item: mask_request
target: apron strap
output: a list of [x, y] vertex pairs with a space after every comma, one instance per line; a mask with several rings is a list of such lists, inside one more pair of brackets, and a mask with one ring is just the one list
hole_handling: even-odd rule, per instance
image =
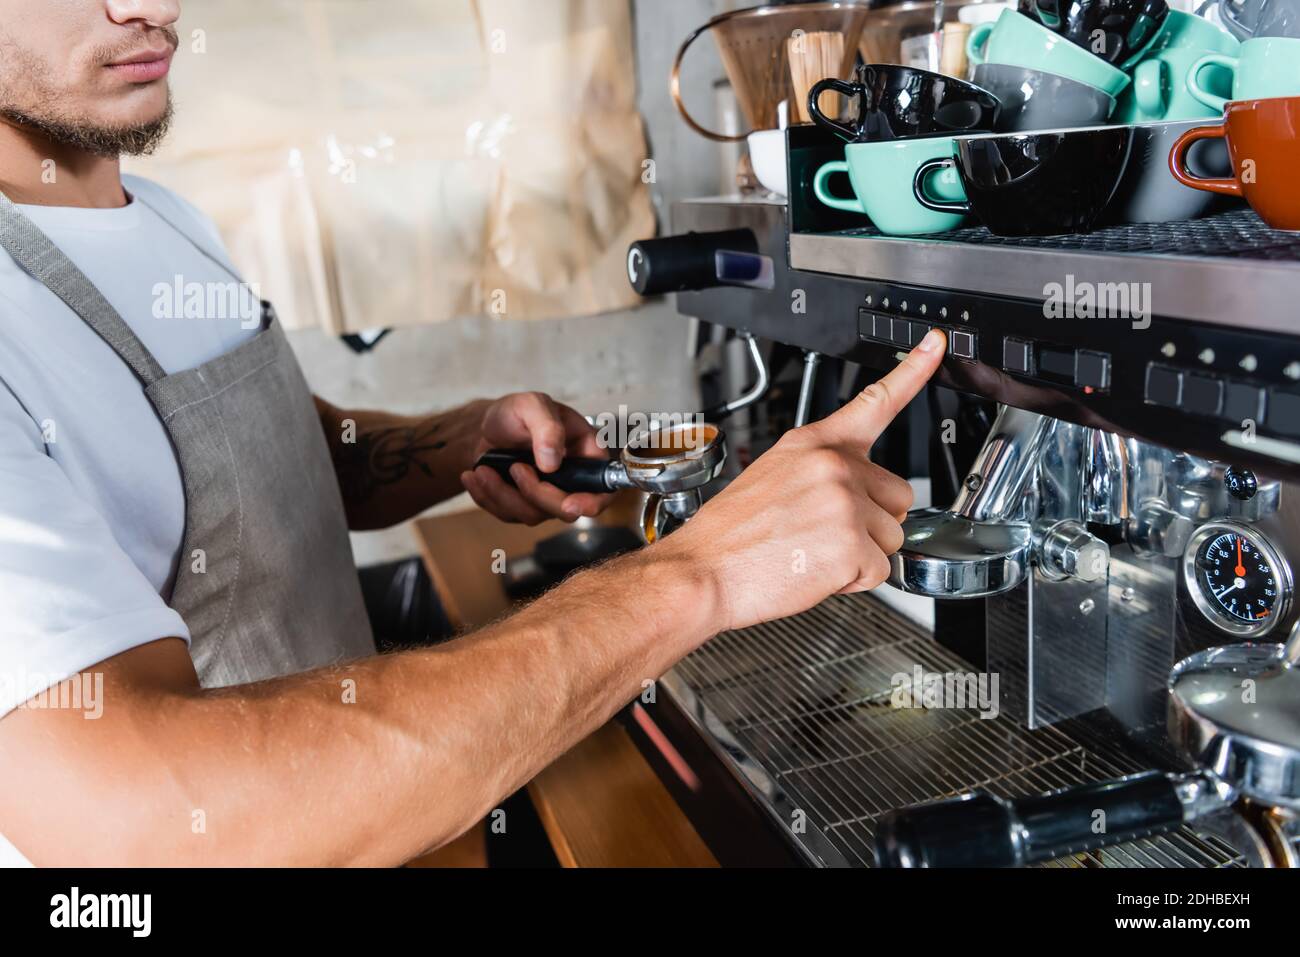
[[51, 291], [79, 316], [129, 367], [146, 388], [165, 376], [164, 370], [115, 309], [71, 260], [0, 191], [0, 245], [22, 269]]

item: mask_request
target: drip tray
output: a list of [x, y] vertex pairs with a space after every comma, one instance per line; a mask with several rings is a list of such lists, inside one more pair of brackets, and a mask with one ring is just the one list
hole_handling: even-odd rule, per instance
[[[836, 596], [803, 615], [721, 635], [681, 662], [664, 680], [664, 687], [748, 790], [787, 832], [809, 863], [822, 866], [872, 866], [875, 824], [885, 811], [981, 788], [1005, 798], [1041, 792], [1149, 769], [1150, 759], [1130, 750], [1123, 736], [1078, 719], [1030, 732], [1008, 715], [983, 720], [975, 710], [913, 710], [892, 707], [892, 677], [921, 667], [927, 672], [969, 672], [971, 667], [907, 619], [869, 595]], [[1215, 867], [1242, 863], [1231, 846], [1185, 828], [1176, 833], [1060, 859], [1044, 866], [1087, 867]]]

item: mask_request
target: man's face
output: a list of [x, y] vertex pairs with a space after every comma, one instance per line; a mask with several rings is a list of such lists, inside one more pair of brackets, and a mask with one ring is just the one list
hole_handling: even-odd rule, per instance
[[106, 156], [152, 152], [164, 135], [172, 111], [167, 76], [178, 39], [174, 26], [180, 14], [180, 0], [0, 0], [0, 118], [43, 134], [58, 143]]

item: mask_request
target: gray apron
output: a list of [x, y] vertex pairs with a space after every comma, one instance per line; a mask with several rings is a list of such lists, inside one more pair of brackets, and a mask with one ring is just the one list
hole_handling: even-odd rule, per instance
[[[170, 437], [182, 473], [186, 505], [186, 523], [178, 567], [167, 603], [180, 614], [192, 633], [191, 655], [202, 686], [218, 687], [245, 683], [373, 654], [375, 647], [350, 549], [341, 494], [312, 395], [269, 303], [263, 303], [261, 331], [237, 348], [196, 368], [168, 375], [116, 311], [86, 277], [8, 198], [0, 194], [0, 244], [20, 266], [68, 305], [133, 371]], [[161, 217], [189, 243], [240, 282], [223, 261], [180, 227]]]

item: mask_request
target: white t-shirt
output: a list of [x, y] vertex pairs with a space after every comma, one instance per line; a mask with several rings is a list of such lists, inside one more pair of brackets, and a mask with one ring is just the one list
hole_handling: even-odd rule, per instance
[[[80, 317], [0, 251], [0, 718], [35, 694], [126, 650], [165, 637], [191, 638], [183, 620], [160, 598], [174, 577], [184, 532], [185, 504], [179, 466], [165, 430], [132, 372]], [[232, 276], [200, 252], [171, 223], [221, 257], [226, 255], [216, 227], [189, 204], [156, 184], [133, 177], [123, 177], [133, 201], [123, 208], [19, 207], [74, 262], [122, 316], [168, 374], [204, 364], [255, 336], [256, 297], [244, 289], [240, 308], [231, 318], [189, 318], [162, 287], [235, 282]], [[0, 865], [26, 862], [0, 834]]]
[[[184, 622], [161, 598], [175, 575], [184, 527], [185, 503], [178, 463], [166, 432], [131, 370], [75, 313], [0, 250], [0, 718], [31, 695], [127, 649], [165, 637], [190, 638]], [[86, 275], [126, 321], [168, 374], [194, 367], [227, 352], [255, 334], [256, 297], [245, 290], [245, 309], [227, 319], [188, 318], [162, 294], [164, 285], [235, 282], [154, 210], [218, 255], [226, 256], [215, 226], [192, 206], [158, 185], [133, 177], [122, 180], [134, 200], [123, 208], [19, 207]]]

